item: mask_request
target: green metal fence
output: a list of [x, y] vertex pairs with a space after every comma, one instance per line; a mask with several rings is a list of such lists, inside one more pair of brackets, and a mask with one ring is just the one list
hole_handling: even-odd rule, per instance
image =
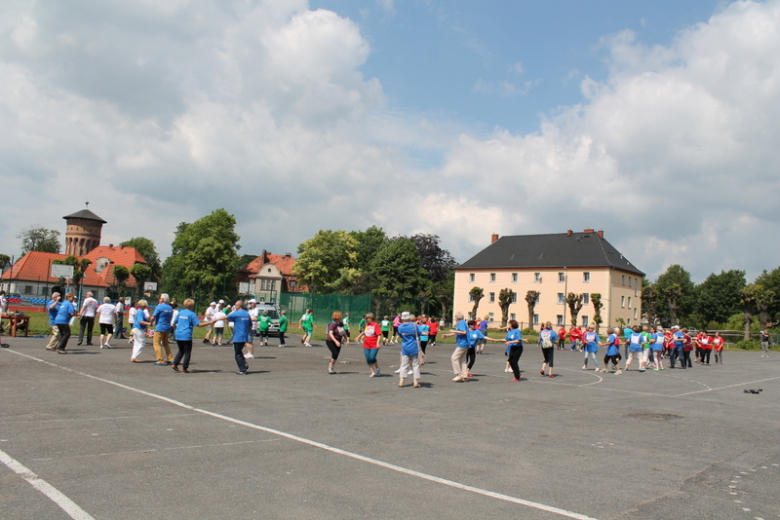
[[312, 294], [304, 293], [281, 293], [279, 297], [278, 306], [283, 310], [287, 311], [288, 319], [294, 324], [307, 309], [312, 309], [316, 324], [325, 324], [329, 322], [333, 311], [341, 311], [343, 315], [350, 314], [352, 322], [356, 325], [360, 318], [371, 310], [371, 295]]

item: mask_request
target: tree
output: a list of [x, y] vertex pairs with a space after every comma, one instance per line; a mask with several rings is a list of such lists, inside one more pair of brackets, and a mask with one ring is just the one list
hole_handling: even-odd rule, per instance
[[7, 255], [3, 254], [0, 254], [0, 274], [4, 271], [6, 267], [10, 265], [11, 258]]
[[114, 287], [114, 292], [118, 294], [120, 293], [120, 289], [124, 288], [127, 280], [129, 279], [130, 273], [129, 269], [127, 267], [120, 265], [115, 265], [113, 268], [113, 274], [115, 282]]
[[297, 249], [299, 256], [292, 271], [297, 278], [299, 285], [304, 285], [309, 287], [310, 292], [327, 293], [337, 292], [341, 289], [354, 283], [360, 272], [358, 268], [358, 240], [352, 235], [344, 231], [319, 230], [314, 237], [299, 245]]
[[[679, 318], [687, 318], [693, 310], [695, 301], [694, 286], [689, 273], [681, 266], [676, 264], [670, 266], [666, 272], [659, 276], [653, 287], [657, 297], [656, 306], [658, 315], [666, 324], [673, 325], [679, 324]], [[670, 300], [675, 305], [673, 320], [671, 315]], [[678, 287], [668, 293], [667, 289], [674, 286]]]
[[376, 278], [379, 288], [384, 292], [391, 295], [395, 294], [398, 302], [403, 305], [410, 305], [417, 302], [420, 294], [431, 289], [425, 272], [420, 265], [419, 256], [413, 242], [407, 238], [402, 237], [391, 240], [380, 247], [371, 262], [370, 269]]
[[769, 318], [768, 317], [769, 308], [774, 302], [776, 295], [773, 290], [764, 288], [762, 285], [756, 284], [760, 289], [756, 295], [756, 309], [759, 313], [759, 320], [761, 329], [764, 330], [768, 327]]
[[[769, 291], [772, 291], [776, 296], [780, 294], [780, 267], [768, 272], [765, 270], [756, 278], [755, 283], [760, 285]], [[771, 321], [775, 322], [780, 321], [780, 298], [774, 297], [767, 308], [767, 321]]]
[[481, 300], [484, 296], [484, 291], [482, 288], [474, 286], [469, 292], [470, 298], [474, 303], [471, 314], [473, 319], [477, 319], [477, 315], [479, 304]]
[[61, 260], [57, 259], [52, 260], [53, 264], [69, 265], [74, 267], [72, 279], [74, 284], [79, 288], [89, 266], [93, 263], [91, 260], [84, 258], [80, 259], [74, 255], [70, 255]]
[[163, 286], [168, 293], [183, 294], [195, 298], [202, 288], [208, 296], [212, 296], [221, 285], [224, 294], [228, 286], [231, 293], [235, 292], [235, 279], [240, 262], [238, 253], [240, 237], [234, 231], [236, 223], [235, 217], [221, 208], [192, 223], [179, 223], [172, 246], [172, 253], [163, 266]]
[[571, 317], [571, 328], [577, 328], [577, 318], [580, 311], [583, 305], [584, 295], [582, 294], [568, 293], [566, 298], [566, 302], [569, 308]]
[[594, 322], [596, 325], [595, 331], [598, 335], [600, 325], [603, 321], [601, 314], [601, 309], [603, 308], [602, 297], [600, 293], [591, 293], [590, 299], [594, 309]]
[[499, 307], [502, 313], [501, 324], [502, 328], [507, 326], [508, 321], [509, 309], [515, 298], [515, 293], [509, 288], [505, 288], [500, 290], [498, 299]]
[[435, 284], [444, 281], [449, 273], [457, 264], [449, 251], [442, 249], [439, 244], [440, 240], [439, 236], [427, 234], [415, 234], [410, 239], [417, 248], [422, 268], [426, 270], [430, 278]]
[[357, 242], [355, 249], [357, 256], [356, 266], [361, 272], [365, 272], [369, 271], [372, 260], [381, 247], [389, 240], [382, 228], [372, 226], [364, 231], [353, 231], [349, 233]]
[[161, 264], [157, 250], [153, 241], [144, 237], [135, 237], [121, 243], [122, 246], [135, 248], [144, 259], [151, 270], [151, 275], [155, 278], [159, 278], [162, 272]]
[[450, 314], [450, 310], [453, 304], [454, 294], [454, 271], [452, 271], [444, 281], [435, 285], [433, 290], [434, 296], [438, 303], [441, 309], [441, 316], [449, 318]]
[[134, 278], [136, 282], [136, 286], [139, 296], [144, 293], [144, 285], [146, 281], [148, 281], [152, 274], [152, 269], [148, 266], [144, 264], [136, 263], [130, 269], [130, 273]]
[[49, 230], [39, 226], [34, 226], [19, 233], [16, 237], [22, 240], [22, 256], [31, 251], [37, 251], [53, 253], [61, 253], [61, 245], [59, 241], [60, 232], [55, 230]]
[[760, 295], [762, 288], [760, 285], [750, 284], [740, 291], [740, 299], [743, 309], [744, 341], [749, 341], [751, 334], [751, 326], [756, 306], [756, 302]]
[[539, 291], [529, 290], [526, 295], [525, 300], [527, 302], [528, 310], [528, 327], [533, 329], [534, 321], [534, 310], [540, 295]]
[[641, 298], [643, 313], [646, 317], [649, 323], [653, 324], [656, 323], [657, 315], [656, 307], [657, 295], [655, 289], [650, 285], [642, 287]]
[[711, 274], [695, 289], [696, 299], [695, 311], [701, 318], [703, 325], [712, 322], [724, 323], [734, 314], [739, 312], [741, 306], [740, 299], [740, 291], [746, 286], [745, 271], [736, 270], [723, 271], [719, 274]]

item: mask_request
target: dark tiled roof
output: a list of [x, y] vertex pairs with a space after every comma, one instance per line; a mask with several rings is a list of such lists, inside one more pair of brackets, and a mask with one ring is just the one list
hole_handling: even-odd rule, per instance
[[457, 267], [456, 270], [479, 269], [533, 268], [594, 267], [610, 267], [643, 276], [645, 274], [631, 263], [608, 242], [596, 233], [568, 233], [540, 235], [514, 236], [503, 236], [470, 259]]
[[86, 208], [82, 210], [62, 218], [67, 219], [78, 219], [93, 220], [98, 221], [103, 223], [107, 223], [107, 222]]

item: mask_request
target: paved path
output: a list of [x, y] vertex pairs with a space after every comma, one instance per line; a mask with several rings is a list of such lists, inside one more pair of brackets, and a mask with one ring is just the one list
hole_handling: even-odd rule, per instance
[[[0, 355], [0, 519], [314, 519], [587, 518], [780, 519], [780, 355], [763, 361], [758, 353], [726, 353], [727, 365], [615, 375], [581, 371], [581, 353], [556, 351], [557, 378], [540, 377], [541, 352], [529, 347], [521, 360], [525, 379], [515, 384], [505, 372], [502, 346], [488, 346], [488, 354], [478, 357], [472, 383], [453, 383], [449, 360], [452, 347], [431, 347], [421, 389], [397, 388], [392, 372], [398, 365], [398, 347], [382, 348], [379, 358], [386, 376], [370, 379], [359, 347], [346, 347], [334, 376], [327, 374], [326, 348], [258, 348], [248, 376], [236, 376], [231, 348], [196, 345], [191, 374], [176, 374], [169, 368], [149, 363], [131, 364], [129, 347], [107, 350], [75, 346], [66, 357], [44, 350], [45, 340], [17, 338]], [[743, 389], [760, 389], [760, 395], [744, 394]]]

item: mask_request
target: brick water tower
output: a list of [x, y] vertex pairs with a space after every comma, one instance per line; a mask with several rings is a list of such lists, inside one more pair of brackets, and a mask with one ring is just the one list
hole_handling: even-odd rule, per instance
[[66, 249], [65, 254], [80, 257], [84, 256], [96, 247], [100, 245], [102, 226], [107, 222], [96, 215], [88, 209], [84, 209], [70, 215], [63, 217], [67, 223], [65, 238]]

